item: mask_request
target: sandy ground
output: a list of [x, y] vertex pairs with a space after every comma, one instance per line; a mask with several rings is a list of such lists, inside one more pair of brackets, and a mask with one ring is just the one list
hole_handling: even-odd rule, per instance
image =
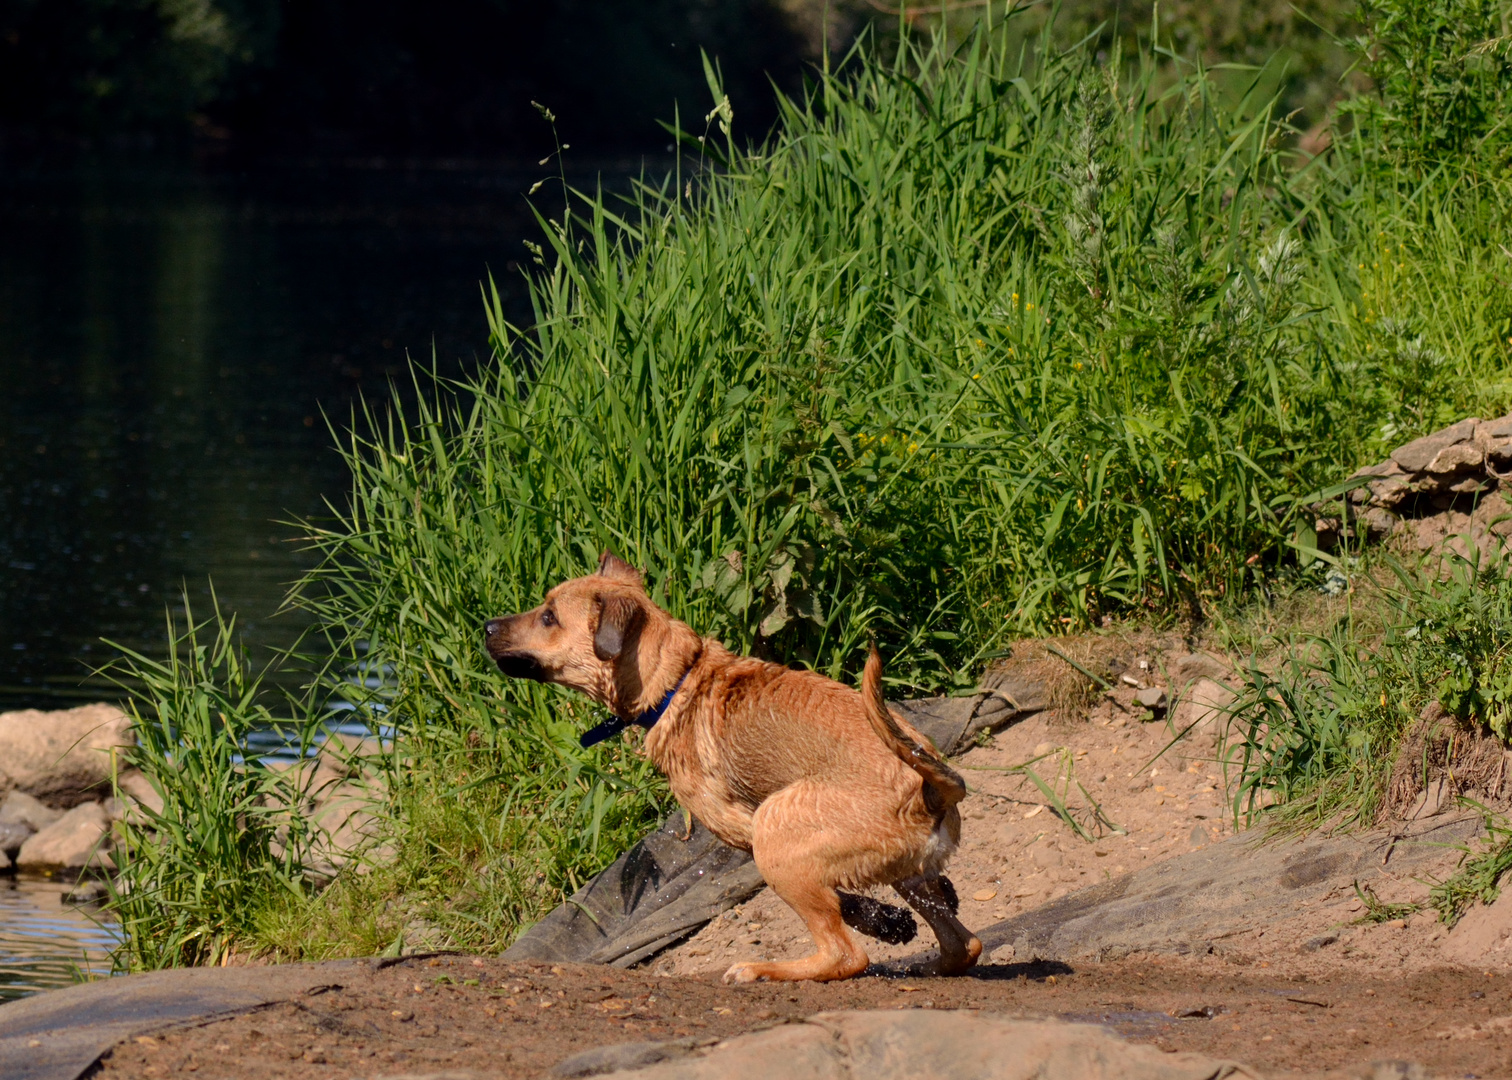
[[[1233, 815], [1215, 740], [1209, 734], [1193, 735], [1166, 751], [1174, 733], [1185, 726], [1186, 711], [1158, 720], [1132, 702], [1135, 688], [1125, 685], [1084, 713], [1042, 713], [995, 735], [988, 745], [974, 748], [954, 760], [974, 791], [963, 803], [963, 841], [948, 870], [961, 900], [963, 921], [974, 930], [1022, 913], [1063, 895], [1233, 835]], [[1404, 926], [1354, 925], [1364, 906], [1347, 885], [1283, 923], [1262, 927], [1221, 944], [1220, 951], [1242, 962], [1297, 962], [1301, 943], [1338, 935], [1305, 966], [1322, 973], [1344, 963], [1359, 972], [1417, 970], [1444, 963], [1438, 947], [1448, 936], [1430, 915], [1413, 917]], [[770, 890], [764, 890], [652, 964], [657, 973], [700, 976], [721, 974], [738, 959], [792, 959], [812, 950], [802, 921]], [[1093, 839], [1082, 838], [1052, 810], [1032, 780], [1008, 769], [1037, 758], [1034, 768], [1043, 780], [1063, 787], [1067, 763], [1073, 780], [1066, 804]], [[1379, 898], [1388, 903], [1422, 903], [1429, 891], [1420, 867], [1413, 877], [1386, 878], [1378, 889]], [[900, 959], [933, 947], [932, 935], [921, 919], [918, 939], [897, 947], [867, 939], [864, 944], [874, 962]], [[1460, 854], [1446, 850], [1435, 875], [1448, 874]], [[873, 890], [876, 897], [897, 902], [890, 890]]]
[[1295, 972], [1242, 967], [1211, 956], [1201, 961], [1141, 958], [1071, 970], [1058, 965], [985, 965], [970, 977], [945, 980], [865, 977], [838, 984], [724, 986], [717, 981], [576, 965], [514, 964], [462, 957], [408, 960], [259, 1012], [124, 1043], [103, 1060], [96, 1075], [102, 1078], [225, 1077], [231, 1080], [341, 1080], [372, 1077], [541, 1078], [557, 1061], [598, 1045], [685, 1037], [712, 1040], [837, 1008], [977, 1008], [1010, 1016], [1051, 1017], [1105, 1024], [1131, 1040], [1238, 1060], [1273, 1076], [1313, 1075], [1385, 1060], [1415, 1061], [1440, 1077], [1512, 1077], [1512, 979], [1463, 970], [1429, 970], [1387, 980], [1350, 974], [1313, 978]]

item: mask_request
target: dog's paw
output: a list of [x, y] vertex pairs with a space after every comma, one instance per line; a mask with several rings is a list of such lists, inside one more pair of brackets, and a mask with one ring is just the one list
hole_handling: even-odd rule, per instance
[[760, 965], [748, 962], [733, 964], [724, 974], [723, 979], [724, 984], [741, 984], [757, 982], [765, 978], [760, 969]]

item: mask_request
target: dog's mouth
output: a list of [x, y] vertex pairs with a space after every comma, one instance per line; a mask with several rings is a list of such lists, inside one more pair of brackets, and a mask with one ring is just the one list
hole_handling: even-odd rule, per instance
[[548, 681], [547, 672], [533, 655], [528, 653], [508, 651], [494, 656], [495, 662], [502, 673], [507, 677], [525, 679], [536, 681]]

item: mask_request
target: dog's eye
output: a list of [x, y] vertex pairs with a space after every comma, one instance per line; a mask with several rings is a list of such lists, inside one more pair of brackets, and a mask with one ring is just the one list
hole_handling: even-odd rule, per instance
[[542, 625], [549, 627], [557, 625], [557, 620], [554, 614], [549, 608], [542, 612], [540, 619]]

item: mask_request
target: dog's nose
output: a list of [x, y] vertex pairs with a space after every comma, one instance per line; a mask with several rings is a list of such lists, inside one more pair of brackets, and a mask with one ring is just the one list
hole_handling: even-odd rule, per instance
[[489, 619], [484, 626], [485, 637], [490, 638], [496, 635], [503, 625], [503, 620], [499, 619]]

